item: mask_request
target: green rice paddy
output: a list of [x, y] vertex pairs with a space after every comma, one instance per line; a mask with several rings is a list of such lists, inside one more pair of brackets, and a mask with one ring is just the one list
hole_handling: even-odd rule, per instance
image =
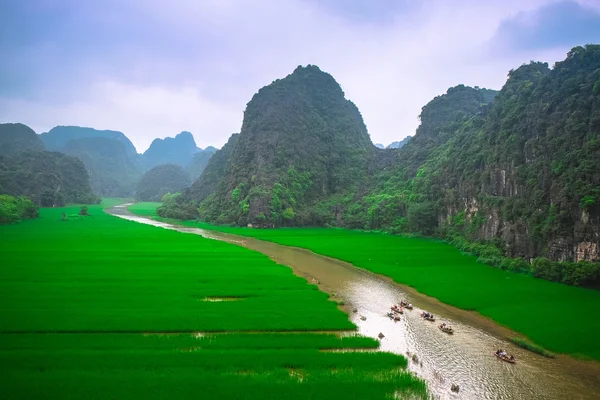
[[[257, 229], [216, 226], [187, 220], [183, 225], [231, 233], [311, 250], [317, 253], [345, 261], [357, 266], [392, 278], [397, 282], [411, 286], [420, 292], [435, 297], [445, 303], [469, 310], [474, 310], [526, 336], [534, 342], [553, 352], [587, 356], [600, 361], [600, 343], [595, 339], [600, 329], [600, 320], [595, 316], [600, 303], [600, 291], [568, 286], [502, 270], [477, 263], [475, 257], [462, 254], [455, 248], [440, 241], [375, 233], [322, 228], [317, 229], [307, 228]], [[156, 203], [137, 204], [129, 209], [133, 212], [155, 217]]]
[[[422, 396], [426, 393], [425, 384], [405, 371], [406, 358], [388, 353], [351, 351], [377, 348], [378, 341], [356, 336], [341, 337], [325, 331], [351, 330], [355, 327], [328, 296], [292, 273], [291, 269], [277, 264], [261, 254], [233, 245], [124, 220], [104, 214], [101, 207], [114, 205], [116, 201], [106, 201], [103, 205], [88, 207], [93, 218], [61, 221], [61, 213], [76, 213], [78, 208], [42, 209], [40, 219], [0, 227], [0, 251], [2, 262], [0, 270], [0, 372], [3, 378], [2, 392], [10, 398], [221, 398], [225, 399], [314, 398], [392, 398], [394, 393], [410, 392]], [[348, 349], [343, 352], [322, 351], [331, 349]], [[236, 301], [206, 301], [215, 298]]]

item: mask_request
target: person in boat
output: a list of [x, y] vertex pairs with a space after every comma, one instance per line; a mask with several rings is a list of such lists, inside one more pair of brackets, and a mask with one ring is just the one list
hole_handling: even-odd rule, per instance
[[507, 354], [505, 350], [503, 350], [500, 352], [500, 356], [503, 357], [507, 357]]
[[413, 307], [411, 303], [409, 303], [407, 307], [410, 308], [412, 308]]
[[512, 361], [515, 361], [515, 359], [514, 355], [512, 355], [508, 358]]

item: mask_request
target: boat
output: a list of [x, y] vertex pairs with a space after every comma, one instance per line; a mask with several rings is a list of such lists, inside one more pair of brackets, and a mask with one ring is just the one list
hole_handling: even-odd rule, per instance
[[396, 320], [394, 321], [399, 321], [400, 319], [400, 315], [398, 313], [388, 312], [387, 315], [390, 318]]
[[516, 360], [513, 356], [512, 360], [507, 354], [507, 356], [503, 356], [497, 353], [494, 353], [495, 356], [501, 360], [512, 364], [516, 363]]
[[413, 308], [412, 304], [409, 303], [404, 301], [401, 301], [400, 306], [405, 308], [409, 310], [412, 310]]
[[435, 321], [435, 319], [432, 314], [427, 313], [427, 315], [425, 312], [421, 313], [421, 316], [425, 319], [429, 321]]
[[444, 324], [442, 324], [437, 327], [441, 330], [441, 331], [449, 334], [453, 334], [453, 329], [449, 326], [448, 325], [444, 326]]
[[401, 314], [403, 313], [403, 309], [401, 307], [393, 306], [389, 308], [394, 312]]

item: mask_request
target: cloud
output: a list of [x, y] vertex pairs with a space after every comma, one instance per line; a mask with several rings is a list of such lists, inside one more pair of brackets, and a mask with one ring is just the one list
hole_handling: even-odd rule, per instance
[[492, 41], [493, 47], [504, 52], [543, 50], [558, 48], [573, 47], [590, 43], [600, 43], [600, 8], [586, 3], [580, 4], [574, 1], [562, 1], [555, 3], [551, 3], [536, 10], [519, 13], [501, 23]]
[[501, 37], [504, 44], [525, 28], [515, 22], [532, 15], [545, 15], [543, 10], [557, 4], [551, 0], [484, 2], [473, 0], [429, 0], [421, 2], [384, 0], [359, 0], [352, 2], [337, 0], [175, 0], [167, 4], [161, 0], [104, 1], [40, 0], [25, 2], [10, 0], [0, 4], [0, 50], [5, 57], [0, 65], [0, 121], [21, 121], [41, 133], [59, 124], [74, 124], [124, 131], [142, 152], [155, 137], [172, 136], [185, 129], [192, 132], [200, 146], [224, 144], [231, 133], [240, 131], [245, 105], [259, 88], [292, 72], [297, 65], [314, 64], [333, 75], [350, 99], [359, 107], [374, 141], [386, 144], [415, 133], [421, 107], [435, 96], [460, 83], [500, 89], [509, 70], [531, 59], [553, 62], [565, 57], [569, 44], [559, 40], [551, 49], [533, 46], [528, 52], [507, 45], [504, 53], [490, 52]]

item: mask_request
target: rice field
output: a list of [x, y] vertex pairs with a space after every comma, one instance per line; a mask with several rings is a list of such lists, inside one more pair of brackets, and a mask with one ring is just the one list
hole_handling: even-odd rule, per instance
[[[309, 398], [390, 398], [396, 393], [426, 394], [425, 384], [405, 371], [406, 358], [394, 354], [378, 352], [353, 352], [352, 349], [376, 349], [379, 343], [369, 338], [340, 335], [328, 332], [354, 330], [355, 326], [328, 296], [292, 273], [291, 269], [273, 262], [264, 255], [233, 245], [123, 220], [105, 214], [100, 205], [88, 207], [92, 218], [61, 221], [61, 213], [74, 214], [78, 208], [42, 209], [39, 219], [0, 227], [2, 266], [0, 270], [0, 365], [4, 398], [224, 398], [230, 399]], [[324, 352], [330, 349], [349, 349], [344, 352]], [[107, 201], [104, 206], [114, 205], [116, 201]]]
[[[455, 248], [440, 241], [375, 233], [323, 228], [252, 229], [248, 228], [215, 226], [187, 220], [184, 225], [236, 234], [274, 242], [284, 245], [306, 248], [320, 254], [346, 261], [358, 267], [391, 277], [397, 282], [411, 286], [420, 292], [435, 297], [445, 303], [464, 309], [476, 311], [526, 336], [532, 341], [553, 352], [588, 357], [600, 361], [600, 343], [595, 338], [600, 329], [600, 320], [594, 316], [600, 304], [600, 292], [589, 289], [568, 286], [502, 270], [477, 263], [475, 257], [462, 254]], [[156, 205], [147, 203], [133, 206], [130, 211], [152, 216]]]

